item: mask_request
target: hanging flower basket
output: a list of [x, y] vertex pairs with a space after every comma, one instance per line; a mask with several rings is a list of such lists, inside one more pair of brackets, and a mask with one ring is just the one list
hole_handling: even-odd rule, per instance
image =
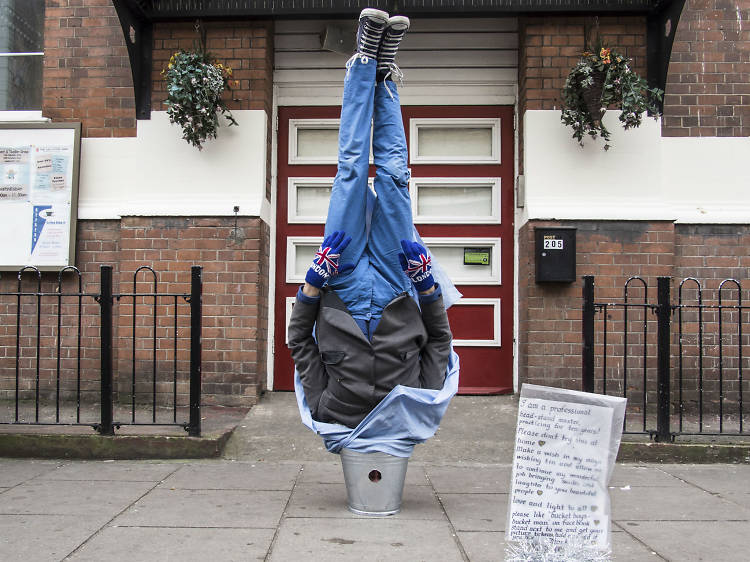
[[604, 111], [602, 104], [602, 96], [607, 73], [604, 71], [593, 71], [591, 74], [591, 86], [585, 87], [579, 84], [584, 102], [593, 122], [596, 126], [600, 126]]
[[220, 113], [229, 121], [229, 126], [238, 125], [222, 98], [224, 91], [229, 88], [229, 80], [232, 74], [231, 68], [215, 61], [212, 56], [202, 50], [194, 51], [185, 51], [181, 50], [172, 55], [167, 67], [162, 73], [166, 79], [168, 97], [166, 101], [168, 115], [171, 123], [181, 125], [185, 141], [201, 150], [206, 140], [217, 137]]
[[607, 108], [620, 108], [621, 112], [619, 118], [625, 129], [640, 126], [644, 112], [655, 118], [659, 115], [658, 101], [662, 99], [663, 91], [657, 88], [649, 88], [646, 80], [630, 69], [631, 60], [610, 48], [600, 47], [594, 52], [584, 52], [582, 58], [569, 73], [562, 91], [563, 105], [561, 120], [573, 129], [573, 137], [583, 146], [583, 136], [589, 136], [593, 139], [600, 135], [605, 142], [603, 149], [608, 150], [611, 133], [603, 124], [602, 118]]

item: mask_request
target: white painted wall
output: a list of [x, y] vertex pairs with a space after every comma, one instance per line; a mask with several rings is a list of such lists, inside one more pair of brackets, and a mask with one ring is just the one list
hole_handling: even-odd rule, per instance
[[217, 139], [208, 141], [201, 152], [181, 139], [181, 128], [169, 123], [166, 112], [152, 112], [150, 120], [138, 121], [137, 138], [82, 138], [78, 215], [78, 219], [112, 219], [127, 215], [144, 216], [214, 216], [233, 215], [233, 207], [238, 204], [241, 216], [259, 216], [269, 221], [270, 205], [265, 199], [266, 175], [266, 113], [259, 110], [232, 111], [240, 127], [220, 127]]
[[617, 120], [618, 111], [610, 111], [605, 116], [605, 123], [612, 133], [611, 150], [603, 151], [601, 141], [586, 141], [582, 149], [571, 136], [571, 129], [561, 124], [559, 111], [526, 111], [524, 118], [524, 163], [525, 185], [523, 201], [524, 206], [518, 226], [530, 219], [665, 220], [688, 223], [750, 223], [750, 168], [746, 163], [750, 148], [750, 138], [679, 138], [661, 137], [660, 123], [648, 118], [640, 128], [624, 131]]

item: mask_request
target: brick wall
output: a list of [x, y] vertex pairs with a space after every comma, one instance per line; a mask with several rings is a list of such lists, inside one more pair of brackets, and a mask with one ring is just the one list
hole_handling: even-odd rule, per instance
[[[746, 306], [750, 295], [750, 259], [747, 250], [750, 240], [750, 225], [698, 225], [676, 224], [675, 231], [674, 303], [678, 301], [680, 280], [694, 276], [700, 283], [702, 304], [710, 307], [703, 310], [700, 318], [696, 309], [685, 309], [673, 316], [673, 322], [683, 321], [681, 340], [673, 338], [673, 356], [678, 357], [678, 342], [682, 341], [683, 353], [682, 365], [675, 358], [672, 365], [675, 380], [681, 371], [686, 416], [694, 418], [701, 398], [698, 390], [702, 385], [704, 408], [715, 412], [718, 408], [720, 386], [718, 378], [720, 351], [721, 355], [723, 407], [727, 417], [725, 421], [730, 429], [737, 420], [740, 358], [744, 356], [742, 368], [747, 370], [748, 327], [750, 323], [750, 309], [740, 314], [734, 307], [741, 303]], [[698, 304], [697, 282], [687, 280], [682, 287], [682, 303], [690, 307]], [[744, 354], [739, 352], [740, 320], [742, 324]], [[721, 296], [722, 305], [729, 307], [718, 313], [719, 288], [723, 281]], [[672, 386], [673, 400], [680, 395], [676, 379]], [[744, 386], [745, 398], [750, 391], [750, 382], [745, 376]], [[698, 344], [702, 338], [703, 348], [702, 358], [698, 352]], [[722, 324], [720, 341], [718, 324], [720, 316]], [[741, 293], [733, 280], [738, 281], [742, 288]], [[679, 327], [675, 326], [672, 333], [678, 333]], [[707, 418], [706, 423], [713, 424], [714, 420]]]
[[[258, 218], [239, 218], [236, 231], [233, 218], [126, 217], [121, 220], [78, 221], [76, 261], [82, 273], [82, 291], [97, 294], [100, 286], [99, 265], [113, 266], [113, 292], [132, 293], [135, 269], [144, 265], [155, 269], [158, 293], [190, 293], [190, 265], [203, 265], [203, 405], [247, 406], [253, 404], [265, 385], [266, 369], [269, 228]], [[154, 368], [157, 376], [157, 403], [171, 404], [174, 361], [174, 298], [160, 296], [157, 302], [156, 364], [153, 349], [153, 298], [140, 296], [136, 303], [136, 401], [150, 403]], [[51, 294], [41, 300], [41, 316], [37, 315], [36, 296], [22, 296], [21, 308], [20, 371], [22, 398], [32, 399], [36, 388], [37, 318], [41, 318], [40, 359], [40, 386], [42, 398], [52, 399], [56, 391], [57, 355], [57, 273], [42, 274], [41, 290]], [[130, 403], [133, 368], [133, 297], [124, 297], [114, 302], [114, 354], [116, 402]], [[81, 327], [81, 370], [84, 401], [95, 402], [98, 398], [100, 357], [99, 306], [91, 297], [84, 297]], [[14, 296], [0, 296], [0, 394], [12, 398], [15, 382], [17, 302]], [[74, 398], [77, 381], [78, 341], [77, 297], [65, 297], [62, 302], [61, 396]], [[178, 405], [186, 405], [189, 391], [189, 305], [179, 297], [177, 326]], [[136, 292], [152, 292], [154, 278], [148, 270], [137, 274]], [[0, 293], [17, 291], [18, 283], [16, 273], [4, 273], [0, 279]], [[22, 290], [35, 292], [38, 286], [34, 273], [24, 274]], [[76, 276], [65, 274], [63, 292], [77, 291]]]
[[[121, 26], [111, 0], [46, 0], [43, 114], [55, 121], [82, 121], [84, 137], [106, 137], [135, 136], [136, 126], [133, 85], [130, 64]], [[272, 23], [268, 21], [247, 22], [207, 22], [207, 49], [234, 70], [233, 92], [225, 94], [230, 109], [254, 109], [265, 110], [269, 120], [269, 143], [271, 134], [273, 49]], [[153, 110], [164, 110], [165, 86], [161, 72], [173, 52], [180, 48], [192, 49], [198, 37], [192, 22], [154, 25], [153, 81], [152, 106]], [[268, 175], [267, 197], [270, 201], [270, 172]]]
[[44, 33], [45, 49], [43, 79], [43, 115], [57, 122], [81, 121], [83, 137], [102, 137], [135, 136], [136, 123], [132, 77], [127, 50], [121, 27], [111, 0], [47, 0]]
[[[627, 283], [629, 304], [657, 303], [657, 277], [671, 276], [671, 304], [679, 304], [681, 280], [691, 276], [701, 282], [703, 304], [714, 308], [718, 303], [718, 287], [724, 279], [733, 278], [743, 286], [741, 296], [734, 281], [725, 283], [722, 293], [722, 304], [732, 306], [749, 299], [747, 246], [750, 242], [750, 228], [746, 225], [686, 225], [669, 222], [613, 221], [532, 221], [521, 227], [519, 234], [519, 350], [520, 381], [581, 390], [582, 358], [582, 276], [595, 275], [595, 302], [623, 304]], [[721, 313], [722, 335], [719, 339], [719, 313], [717, 308], [704, 309], [699, 320], [697, 308], [686, 308], [672, 315], [671, 375], [673, 412], [677, 412], [681, 385], [686, 427], [694, 431], [701, 397], [708, 424], [719, 408], [719, 356], [721, 351], [723, 403], [729, 428], [738, 407], [740, 351], [739, 325], [742, 321], [744, 348], [748, 345], [749, 312], [726, 309]], [[595, 391], [604, 391], [603, 374], [607, 374], [607, 392], [621, 395], [626, 385], [631, 412], [638, 414], [630, 420], [630, 429], [638, 430], [642, 420], [645, 375], [648, 416], [652, 416], [656, 397], [657, 321], [651, 308], [636, 306], [628, 309], [626, 320], [623, 306], [611, 306], [595, 313]], [[534, 280], [534, 228], [538, 226], [572, 226], [577, 228], [577, 281], [571, 284], [536, 284]], [[682, 290], [682, 303], [691, 307], [698, 303], [697, 284], [686, 280]], [[628, 331], [627, 386], [624, 377], [625, 325]], [[641, 277], [648, 287], [647, 292], [639, 278], [628, 282], [632, 276]], [[750, 381], [744, 380], [744, 392], [750, 392]], [[604, 342], [605, 318], [607, 326], [607, 346]], [[698, 345], [702, 338], [702, 359]]]
[[666, 89], [662, 135], [670, 136], [750, 136], [750, 38], [747, 31], [742, 31], [743, 25], [750, 17], [750, 0], [729, 1], [724, 0], [688, 0], [679, 21], [673, 46]]
[[[679, 21], [673, 46], [666, 86], [662, 135], [668, 136], [750, 136], [750, 39], [742, 29], [743, 23], [750, 18], [750, 0], [727, 2], [723, 0], [688, 0]], [[575, 63], [584, 47], [585, 26], [592, 18], [544, 16], [540, 17], [524, 17], [520, 19], [519, 108], [522, 115], [526, 109], [560, 109], [560, 91], [569, 70]], [[646, 73], [646, 17], [599, 17], [599, 30], [604, 43], [622, 50], [634, 60], [634, 69], [642, 75]]]
[[675, 229], [675, 245], [676, 265], [674, 274], [676, 278], [694, 277], [707, 280], [706, 288], [710, 290], [717, 289], [720, 280], [731, 278], [742, 280], [750, 278], [750, 257], [747, 250], [750, 246], [750, 226], [746, 225], [676, 224]]
[[[545, 16], [541, 17], [521, 17], [520, 24], [519, 87], [519, 109], [522, 115], [525, 110], [548, 109], [561, 109], [561, 91], [570, 70], [578, 61], [584, 49], [586, 26], [594, 21], [590, 18], [578, 17]], [[646, 62], [646, 16], [609, 17], [599, 17], [599, 33], [603, 44], [617, 49], [633, 59], [633, 69], [645, 76]]]
[[[233, 218], [155, 217], [125, 217], [121, 220], [79, 221], [76, 262], [82, 272], [84, 291], [99, 292], [99, 265], [106, 264], [114, 267], [114, 291], [132, 292], [134, 271], [142, 264], [157, 271], [159, 292], [189, 292], [191, 264], [204, 266], [203, 404], [251, 405], [265, 386], [270, 228], [258, 218], [239, 217], [236, 233]], [[131, 70], [122, 30], [111, 0], [46, 0], [43, 114], [55, 121], [82, 121], [84, 137], [135, 136], [136, 124]], [[225, 94], [230, 110], [264, 110], [267, 116], [268, 146], [271, 142], [273, 51], [271, 21], [206, 22], [207, 50], [233, 69], [232, 91]], [[116, 367], [115, 383], [119, 400], [129, 400], [132, 371], [135, 367], [139, 400], [150, 394], [154, 365], [149, 299], [138, 301], [134, 368], [132, 339], [132, 300], [122, 299], [115, 306]], [[164, 111], [165, 87], [161, 73], [173, 51], [193, 48], [198, 37], [193, 22], [155, 24], [154, 29], [152, 109]], [[92, 302], [84, 306], [82, 365], [95, 400], [99, 361], [97, 305]], [[171, 324], [158, 322], [156, 364], [159, 401], [170, 399], [165, 381], [172, 376]], [[32, 322], [23, 331], [23, 388], [30, 392], [35, 368], [34, 302], [23, 303], [24, 318]], [[15, 357], [15, 306], [11, 301], [0, 303], [0, 315], [5, 315], [0, 331], [0, 357]], [[43, 329], [41, 385], [49, 393], [55, 377], [55, 326]], [[8, 389], [15, 384], [15, 361], [3, 363], [0, 388]], [[63, 371], [64, 392], [70, 392], [76, 361], [66, 355]], [[178, 341], [178, 368], [184, 372], [188, 356], [187, 340], [181, 337]], [[151, 291], [151, 274], [142, 271], [138, 277], [138, 291]], [[266, 164], [266, 199], [271, 199], [271, 151], [269, 147]], [[16, 290], [14, 273], [0, 279], [1, 290]], [[54, 291], [58, 279], [52, 274], [43, 274], [44, 290]], [[187, 333], [187, 310], [179, 309], [178, 324], [182, 333]], [[186, 399], [187, 387], [183, 380], [177, 388], [181, 404]], [[55, 312], [44, 303], [43, 324]], [[158, 304], [159, 315], [173, 310]]]
[[[648, 284], [651, 291], [655, 291], [657, 276], [672, 275], [674, 260], [674, 224], [669, 222], [613, 221], [568, 221], [564, 222], [530, 221], [521, 227], [519, 234], [519, 324], [520, 381], [577, 389], [581, 389], [581, 322], [583, 275], [594, 275], [596, 280], [596, 299], [606, 301], [622, 298], [624, 285], [632, 275], [640, 275]], [[577, 228], [576, 282], [569, 284], [535, 284], [534, 227], [571, 226]], [[635, 284], [630, 290], [630, 298], [642, 300], [643, 294], [639, 285]]]
[[[268, 253], [266, 229], [258, 218], [240, 218], [235, 232], [233, 218], [147, 217], [125, 217], [120, 224], [119, 286], [131, 291], [134, 273], [140, 265], [151, 265], [158, 273], [159, 292], [188, 293], [190, 289], [190, 265], [203, 265], [203, 403], [232, 406], [253, 404], [260, 388], [265, 379], [266, 317], [261, 314], [266, 307], [267, 283], [261, 272], [264, 262], [260, 257]], [[129, 383], [128, 373], [132, 372], [132, 349], [129, 338], [132, 333], [131, 302], [121, 304], [118, 329], [123, 337], [118, 362], [123, 392]], [[136, 370], [138, 378], [147, 386], [151, 380], [153, 350], [139, 344], [136, 350]], [[149, 291], [154, 279], [148, 272], [140, 272], [137, 278], [138, 291]], [[152, 334], [148, 318], [141, 318], [139, 313], [137, 332]], [[187, 361], [188, 341], [182, 343], [182, 361]], [[141, 309], [148, 315], [152, 305], [146, 298]], [[167, 362], [163, 366], [167, 371], [172, 367]], [[169, 335], [170, 323], [163, 331]]]

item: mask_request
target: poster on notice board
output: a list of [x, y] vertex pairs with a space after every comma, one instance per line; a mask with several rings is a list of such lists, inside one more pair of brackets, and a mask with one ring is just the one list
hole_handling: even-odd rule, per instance
[[5, 242], [0, 248], [0, 270], [15, 270], [31, 265], [41, 270], [54, 270], [74, 264], [80, 151], [80, 123], [0, 123], [0, 235]]

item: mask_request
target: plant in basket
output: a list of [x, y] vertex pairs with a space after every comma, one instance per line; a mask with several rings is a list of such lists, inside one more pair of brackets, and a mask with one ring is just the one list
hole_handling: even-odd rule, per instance
[[607, 108], [614, 107], [621, 109], [619, 119], [625, 129], [640, 126], [644, 112], [656, 119], [659, 114], [658, 101], [662, 100], [663, 92], [660, 88], [649, 88], [646, 80], [630, 68], [631, 60], [613, 49], [600, 46], [592, 52], [584, 52], [581, 59], [570, 71], [562, 91], [563, 105], [561, 120], [573, 129], [573, 136], [583, 147], [583, 138], [587, 135], [593, 138], [600, 136], [605, 142], [603, 149], [608, 150], [611, 133], [604, 125], [602, 119]]
[[162, 72], [166, 80], [168, 97], [166, 101], [168, 115], [171, 123], [176, 123], [182, 127], [183, 138], [201, 151], [206, 140], [216, 138], [219, 125], [219, 113], [223, 114], [229, 122], [229, 126], [238, 125], [222, 98], [224, 91], [229, 88], [229, 80], [232, 74], [232, 69], [216, 61], [203, 49], [192, 51], [181, 50], [173, 54], [166, 69]]

